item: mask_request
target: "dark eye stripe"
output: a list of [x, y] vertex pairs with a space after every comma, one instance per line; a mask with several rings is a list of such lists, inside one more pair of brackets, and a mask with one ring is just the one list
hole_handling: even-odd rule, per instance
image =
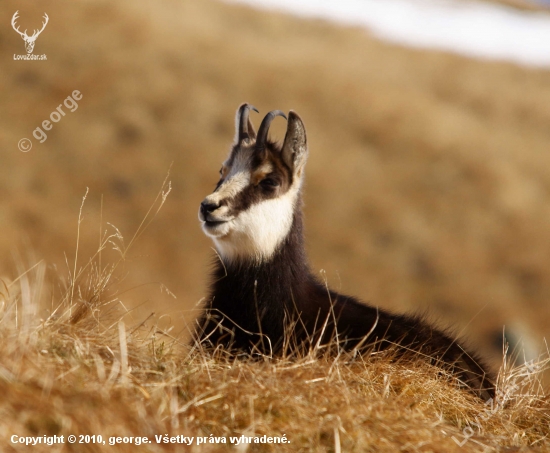
[[264, 186], [275, 187], [279, 186], [281, 184], [276, 179], [270, 178], [266, 178], [261, 181], [260, 180], [260, 184]]

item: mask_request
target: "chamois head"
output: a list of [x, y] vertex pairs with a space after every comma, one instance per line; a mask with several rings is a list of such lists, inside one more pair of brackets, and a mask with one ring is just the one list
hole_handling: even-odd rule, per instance
[[303, 122], [295, 112], [289, 111], [286, 135], [282, 147], [268, 139], [269, 126], [276, 116], [286, 117], [283, 112], [277, 110], [269, 112], [264, 118], [256, 134], [249, 117], [250, 110], [258, 111], [249, 104], [242, 104], [237, 110], [235, 139], [229, 155], [219, 172], [221, 176], [213, 193], [207, 196], [200, 205], [199, 218], [204, 232], [213, 239], [218, 252], [225, 262], [248, 261], [261, 262], [270, 258], [291, 230], [303, 178], [303, 172], [307, 157], [307, 140]]

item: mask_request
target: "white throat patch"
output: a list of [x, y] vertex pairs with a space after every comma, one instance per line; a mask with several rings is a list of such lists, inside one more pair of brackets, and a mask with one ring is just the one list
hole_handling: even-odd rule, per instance
[[290, 232], [292, 225], [294, 212], [300, 185], [298, 180], [286, 193], [279, 197], [265, 200], [252, 206], [247, 210], [242, 212], [230, 222], [228, 235], [213, 238], [216, 248], [224, 260], [231, 262], [242, 260], [252, 260], [258, 263], [267, 260], [274, 254], [278, 247]]

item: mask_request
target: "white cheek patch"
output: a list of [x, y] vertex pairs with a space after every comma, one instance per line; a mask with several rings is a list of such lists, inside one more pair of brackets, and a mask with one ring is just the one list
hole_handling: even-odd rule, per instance
[[231, 172], [226, 179], [218, 189], [217, 191], [207, 196], [205, 201], [215, 204], [219, 204], [222, 200], [234, 197], [247, 187], [250, 181], [250, 172], [239, 172], [235, 174]]
[[231, 221], [230, 230], [226, 236], [213, 238], [217, 249], [224, 260], [235, 261], [245, 259], [261, 262], [270, 258], [291, 230], [295, 205], [300, 185], [296, 184], [288, 192], [277, 198], [265, 200], [252, 206], [247, 210], [241, 213]]
[[215, 193], [213, 193], [206, 197], [205, 201], [215, 204], [219, 204], [222, 200], [235, 197], [250, 184], [250, 169], [249, 156], [245, 155], [242, 153], [237, 156], [225, 180]]

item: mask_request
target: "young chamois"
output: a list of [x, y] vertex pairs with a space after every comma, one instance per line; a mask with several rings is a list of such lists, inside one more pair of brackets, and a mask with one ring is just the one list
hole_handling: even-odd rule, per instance
[[256, 133], [249, 119], [250, 110], [258, 111], [249, 104], [242, 104], [237, 111], [235, 139], [229, 156], [223, 164], [215, 190], [201, 202], [199, 216], [204, 233], [213, 239], [219, 258], [215, 264], [206, 311], [200, 319], [197, 336], [203, 343], [251, 353], [273, 354], [281, 351], [290, 323], [292, 327], [292, 345], [325, 345], [335, 341], [345, 350], [382, 349], [394, 344], [398, 354], [415, 354], [451, 371], [476, 394], [486, 399], [494, 395], [494, 388], [486, 370], [476, 357], [464, 349], [449, 335], [431, 326], [419, 317], [393, 314], [361, 302], [357, 299], [328, 290], [310, 271], [304, 248], [301, 191], [308, 152], [306, 133], [302, 119], [293, 111], [289, 112], [285, 138], [282, 146], [267, 139], [270, 124], [276, 116], [287, 117], [280, 111], [271, 111], [265, 117]]

